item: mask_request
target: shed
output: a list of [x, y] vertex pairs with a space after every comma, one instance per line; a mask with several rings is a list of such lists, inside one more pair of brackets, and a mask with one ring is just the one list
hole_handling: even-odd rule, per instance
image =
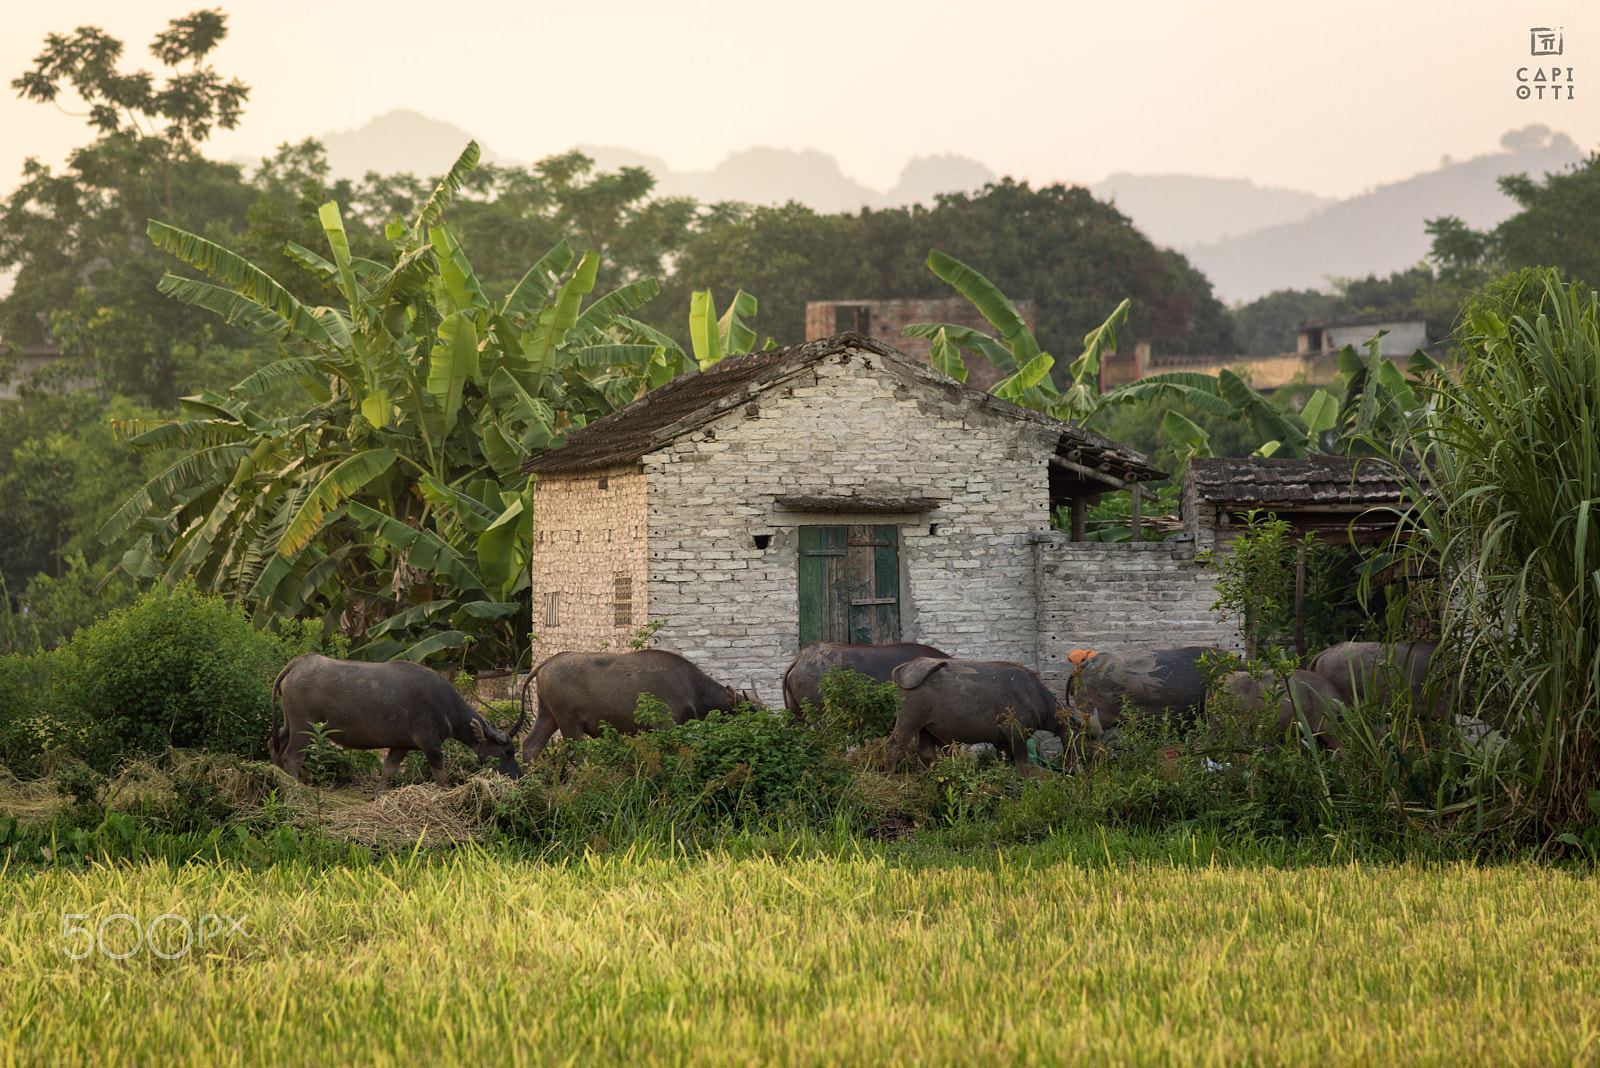
[[1051, 508], [1165, 477], [1138, 453], [1103, 437], [970, 388], [864, 335], [848, 333], [802, 345], [726, 359], [708, 372], [680, 377], [605, 418], [569, 434], [565, 445], [529, 459], [523, 469], [535, 474], [536, 535], [531, 569], [536, 661], [559, 651], [622, 647], [651, 619], [666, 620], [658, 640], [729, 684], [754, 685], [767, 701], [776, 700], [781, 673], [802, 644], [812, 641], [924, 641], [963, 656], [1040, 663], [1039, 541], [1048, 536]]

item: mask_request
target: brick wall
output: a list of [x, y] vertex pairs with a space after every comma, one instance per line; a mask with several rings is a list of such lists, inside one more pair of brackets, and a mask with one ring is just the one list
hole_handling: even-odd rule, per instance
[[[543, 475], [536, 484], [536, 513], [531, 575], [535, 664], [554, 653], [570, 650], [597, 650], [606, 642], [621, 648], [649, 618], [646, 497], [646, 476], [638, 464], [574, 475]], [[626, 578], [632, 606], [625, 623], [618, 620], [618, 578]], [[555, 625], [546, 622], [550, 595], [557, 597]]]
[[[1017, 660], [1032, 665], [1037, 647], [1033, 535], [1048, 528], [1048, 478], [1045, 457], [1053, 450], [1053, 431], [981, 409], [948, 380], [868, 354], [848, 352], [827, 358], [787, 383], [764, 392], [755, 406], [739, 407], [643, 459], [649, 483], [650, 615], [668, 620], [659, 644], [689, 657], [721, 681], [741, 687], [754, 683], [764, 701], [779, 701], [781, 673], [798, 650], [798, 527], [811, 524], [880, 523], [900, 528], [902, 637], [935, 644], [963, 657]], [[928, 494], [942, 501], [933, 511], [898, 515], [785, 512], [773, 499], [790, 495], [872, 492]]]
[[1213, 614], [1215, 572], [1197, 564], [1194, 541], [1125, 543], [1070, 542], [1064, 534], [1053, 532], [1035, 537], [1038, 601], [1038, 671], [1052, 690], [1061, 693], [1070, 670], [1066, 655], [1076, 648], [1169, 648], [1190, 645], [1213, 645], [1242, 650], [1242, 639], [1237, 627]]
[[[806, 308], [806, 337], [808, 341], [830, 337], [843, 331], [852, 330], [885, 342], [919, 363], [928, 365], [931, 342], [927, 339], [902, 337], [902, 329], [913, 323], [937, 322], [964, 326], [994, 336], [996, 331], [971, 302], [963, 298], [925, 299], [908, 299], [848, 301], [841, 300], [808, 302]], [[967, 384], [986, 391], [1005, 376], [985, 358], [966, 353], [963, 358], [968, 370]], [[1029, 299], [1013, 302], [1030, 331], [1037, 331], [1034, 302]]]

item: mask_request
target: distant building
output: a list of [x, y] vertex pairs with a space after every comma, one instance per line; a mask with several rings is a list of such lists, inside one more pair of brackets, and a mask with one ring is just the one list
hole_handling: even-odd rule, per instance
[[1375, 315], [1304, 321], [1299, 324], [1297, 355], [1308, 356], [1336, 353], [1347, 344], [1361, 349], [1378, 331], [1388, 331], [1380, 340], [1380, 356], [1404, 360], [1418, 349], [1428, 349], [1425, 316], [1419, 312], [1392, 316]]
[[[909, 324], [931, 322], [963, 326], [994, 336], [994, 328], [969, 300], [957, 297], [940, 299], [846, 300], [811, 301], [806, 304], [806, 341], [819, 340], [847, 332], [858, 333], [884, 342], [917, 362], [929, 365], [931, 342], [926, 339], [903, 337], [902, 330]], [[963, 358], [968, 371], [967, 384], [986, 391], [1008, 375], [983, 358], [966, 352]], [[1034, 301], [1020, 300], [1013, 303], [1031, 332], [1037, 330]]]
[[[63, 360], [61, 354], [56, 348], [29, 346], [8, 354], [0, 346], [0, 400], [17, 398], [22, 386], [40, 377], [40, 373]], [[62, 392], [95, 388], [96, 382], [93, 376], [80, 374], [62, 379], [58, 374], [48, 387]]]

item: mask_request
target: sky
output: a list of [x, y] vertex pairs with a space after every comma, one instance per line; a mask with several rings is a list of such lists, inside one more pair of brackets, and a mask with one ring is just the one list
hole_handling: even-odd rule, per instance
[[[885, 190], [912, 156], [957, 152], [1021, 180], [1093, 183], [1114, 172], [1197, 174], [1343, 197], [1496, 149], [1502, 133], [1537, 121], [1570, 135], [1586, 152], [1600, 148], [1600, 2], [1563, 0], [1136, 0], [1114, 4], [1048, 0], [814, 0], [804, 5], [746, 0], [455, 0], [223, 0], [231, 34], [212, 56], [219, 73], [242, 78], [253, 89], [240, 128], [213, 137], [212, 156], [256, 159], [283, 142], [356, 126], [397, 107], [456, 123], [502, 156], [528, 161], [583, 143], [622, 146], [663, 157], [676, 170], [707, 170], [733, 151], [755, 145], [828, 151], [848, 175]], [[95, 25], [128, 42], [124, 69], [159, 69], [147, 46], [168, 20], [200, 6], [176, 0], [9, 0], [0, 16], [0, 72], [8, 81], [30, 67], [47, 34]], [[84, 120], [6, 92], [0, 98], [0, 190], [14, 189], [27, 156], [55, 165], [91, 137]], [[1517, 99], [1517, 68], [1529, 77], [1556, 64], [1572, 73], [1572, 99]], [[1533, 26], [1560, 29], [1562, 56], [1531, 57]]]

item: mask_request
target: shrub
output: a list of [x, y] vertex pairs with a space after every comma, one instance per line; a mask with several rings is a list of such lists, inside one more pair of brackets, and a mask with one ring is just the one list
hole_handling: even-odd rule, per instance
[[131, 607], [122, 609], [81, 631], [59, 651], [63, 661], [55, 670], [56, 690], [80, 718], [84, 731], [83, 752], [90, 765], [105, 770], [127, 754], [160, 752], [169, 747], [204, 748], [260, 757], [272, 725], [271, 684], [282, 659], [278, 640], [255, 628], [241, 610], [228, 608], [220, 599], [201, 596], [189, 582], [172, 588], [157, 588]]
[[822, 722], [843, 734], [848, 744], [859, 744], [868, 739], [885, 737], [891, 733], [901, 707], [899, 689], [893, 682], [877, 683], [868, 676], [845, 668], [838, 668], [824, 674], [819, 686], [824, 702]]

